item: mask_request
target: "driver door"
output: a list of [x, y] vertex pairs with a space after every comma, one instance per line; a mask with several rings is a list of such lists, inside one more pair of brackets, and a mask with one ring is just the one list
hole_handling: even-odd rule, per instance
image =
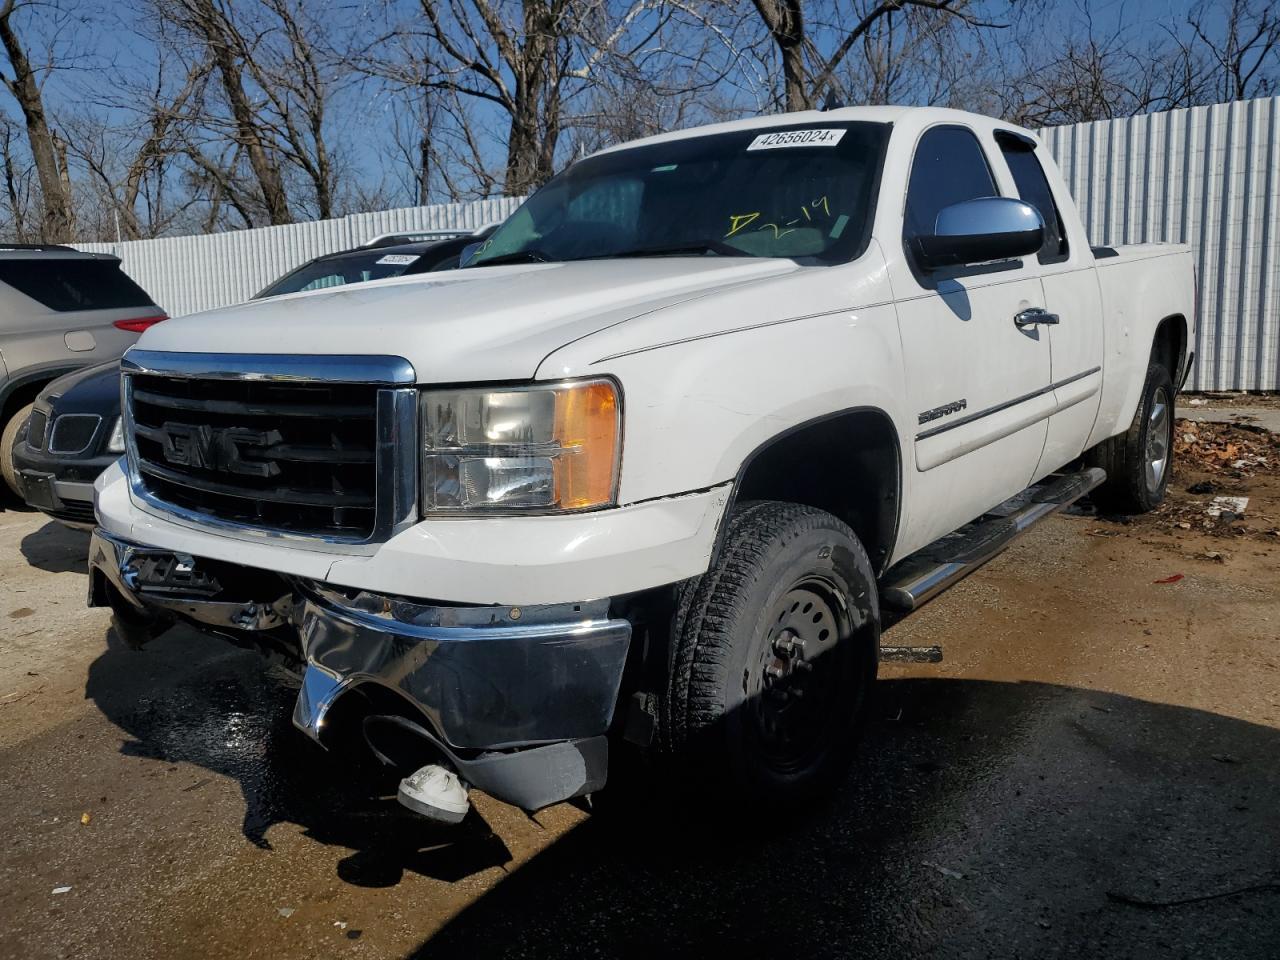
[[[917, 488], [930, 508], [913, 538], [924, 544], [952, 530], [1028, 486], [1047, 440], [1047, 419], [1052, 409], [1050, 340], [1045, 326], [1015, 324], [1015, 315], [1046, 304], [1035, 258], [984, 266], [953, 268], [925, 273], [913, 264], [911, 290], [896, 290], [910, 412], [916, 421], [913, 442]], [[1000, 194], [979, 141], [968, 128], [948, 125], [930, 128], [920, 138], [914, 156], [904, 211], [904, 245], [918, 233], [931, 233], [939, 211], [955, 203]]]

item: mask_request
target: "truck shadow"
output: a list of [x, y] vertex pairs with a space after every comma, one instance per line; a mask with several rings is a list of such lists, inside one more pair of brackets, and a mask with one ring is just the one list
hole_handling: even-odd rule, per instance
[[20, 542], [20, 550], [29, 565], [44, 572], [63, 573], [69, 572], [82, 573], [86, 572], [90, 536], [88, 532], [70, 528], [51, 520], [27, 535]]
[[[1270, 956], [1280, 930], [1280, 855], [1280, 730], [1197, 710], [1053, 684], [902, 678], [879, 683], [863, 748], [848, 780], [829, 804], [737, 815], [730, 786], [720, 803], [696, 804], [671, 782], [666, 796], [642, 784], [626, 807], [592, 816], [484, 894], [423, 943], [417, 956], [708, 956], [1002, 956], [1055, 954], [1068, 944], [1088, 955]], [[138, 655], [108, 636], [109, 648], [91, 668], [86, 694], [130, 737], [125, 753], [193, 764], [238, 781], [244, 797], [243, 834], [264, 848], [272, 824], [296, 823], [315, 841], [355, 849], [338, 867], [340, 879], [359, 886], [393, 886], [409, 871], [452, 882], [513, 859], [505, 843], [476, 815], [459, 829], [438, 828], [404, 811], [344, 759], [321, 751], [291, 727], [293, 687], [266, 674], [258, 657], [179, 628]], [[1150, 905], [1191, 898], [1176, 909]]]
[[815, 809], [777, 809], [746, 816], [735, 815], [731, 788], [717, 808], [643, 802], [631, 816], [592, 818], [511, 874], [423, 943], [414, 957], [586, 956], [887, 957], [1129, 956], [1273, 957], [1280, 933], [1280, 730], [1200, 711], [1065, 686], [946, 679], [901, 679], [880, 682], [866, 739], [851, 776], [832, 802]]

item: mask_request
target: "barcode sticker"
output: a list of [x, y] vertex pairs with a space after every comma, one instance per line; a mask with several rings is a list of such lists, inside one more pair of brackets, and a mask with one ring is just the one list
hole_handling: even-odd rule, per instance
[[376, 263], [379, 265], [409, 265], [416, 261], [420, 257], [416, 255], [388, 254], [380, 258]]
[[747, 151], [799, 147], [834, 147], [839, 143], [846, 131], [841, 128], [826, 128], [822, 129], [791, 130], [759, 135], [748, 145]]

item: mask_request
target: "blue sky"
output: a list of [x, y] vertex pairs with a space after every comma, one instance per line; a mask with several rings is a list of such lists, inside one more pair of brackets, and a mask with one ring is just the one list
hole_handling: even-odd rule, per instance
[[[60, 123], [90, 104], [119, 94], [103, 78], [102, 69], [111, 65], [126, 77], [143, 78], [154, 73], [156, 58], [154, 47], [135, 32], [148, 26], [124, 5], [97, 0], [62, 0], [67, 10], [80, 14], [52, 37], [59, 53], [74, 56], [75, 68], [50, 75], [46, 88], [49, 112]], [[330, 111], [330, 137], [348, 157], [348, 175], [369, 184], [380, 180], [394, 185], [396, 168], [390, 134], [394, 109], [402, 94], [355, 83], [350, 75], [334, 74], [341, 89]], [[1139, 43], [1161, 37], [1168, 28], [1184, 32], [1187, 15], [1194, 5], [1186, 0], [1099, 0], [1088, 5], [1095, 36], [1105, 40], [1119, 33]], [[1085, 5], [1073, 2], [1044, 5], [1031, 35], [1043, 37], [1045, 54], [1050, 57], [1064, 35], [1083, 32]], [[382, 7], [380, 0], [334, 0], [320, 6], [339, 40], [371, 30], [373, 13]], [[495, 161], [500, 160], [506, 123], [499, 113], [481, 111], [481, 132]], [[37, 6], [24, 11], [17, 26], [36, 43], [51, 39], [48, 21], [37, 27], [34, 14], [47, 8]], [[1004, 19], [1008, 4], [980, 0], [976, 8], [992, 20]], [[417, 0], [388, 0], [404, 14], [412, 17], [417, 9]], [[820, 48], [828, 52], [839, 39], [819, 32], [815, 39]], [[103, 103], [92, 108], [100, 115], [120, 120], [125, 116]], [[16, 118], [15, 106], [5, 100], [4, 110]], [[743, 16], [755, 16], [748, 3], [742, 3]], [[752, 104], [740, 98], [744, 112], [750, 113]], [[1036, 51], [1021, 51], [1031, 59]], [[824, 5], [813, 1], [814, 12]], [[1220, 21], [1223, 7], [1215, 8]]]

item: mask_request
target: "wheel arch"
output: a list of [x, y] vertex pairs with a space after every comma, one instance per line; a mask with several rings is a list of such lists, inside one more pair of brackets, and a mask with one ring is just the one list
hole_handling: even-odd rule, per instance
[[[836, 411], [792, 426], [761, 442], [740, 464], [725, 512], [727, 516], [737, 503], [764, 499], [800, 503], [830, 512], [849, 525], [863, 543], [878, 576], [887, 568], [897, 538], [901, 513], [903, 460], [899, 435], [891, 417], [881, 407], [861, 406]], [[722, 522], [713, 553], [712, 564], [720, 553], [727, 524]]]
[[1157, 323], [1153, 338], [1150, 357], [1152, 361], [1160, 361], [1169, 372], [1174, 385], [1175, 393], [1179, 391], [1189, 372], [1188, 340], [1189, 336], [1189, 325], [1186, 317], [1179, 313], [1167, 315]]
[[28, 371], [0, 385], [0, 426], [7, 422], [12, 414], [34, 400], [44, 388], [57, 379], [80, 368], [76, 366], [57, 366]]

